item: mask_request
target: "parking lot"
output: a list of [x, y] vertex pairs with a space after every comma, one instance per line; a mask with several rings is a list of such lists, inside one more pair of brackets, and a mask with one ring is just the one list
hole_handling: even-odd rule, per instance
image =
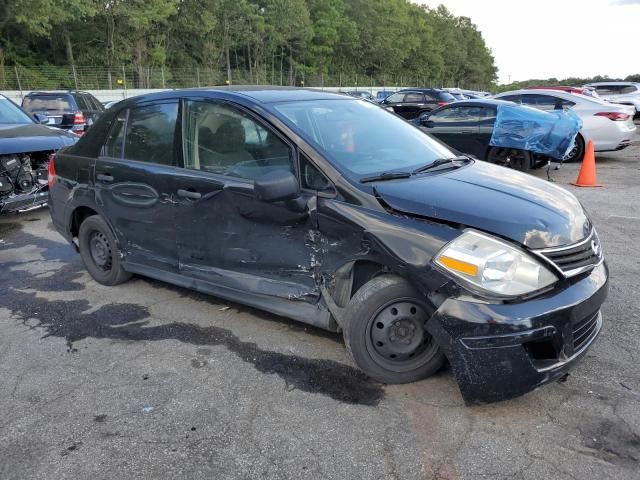
[[[46, 209], [0, 219], [0, 475], [1, 479], [161, 478], [464, 479], [489, 478], [539, 479], [544, 478], [639, 478], [640, 462], [639, 282], [640, 260], [635, 240], [640, 234], [640, 143], [636, 145], [621, 152], [597, 155], [598, 177], [604, 188], [581, 189], [571, 186], [579, 166], [571, 163], [549, 172], [552, 180], [574, 192], [590, 213], [600, 235], [611, 272], [610, 295], [603, 309], [605, 324], [599, 340], [564, 382], [547, 385], [521, 398], [487, 406], [465, 407], [452, 374], [447, 368], [431, 379], [408, 385], [383, 386], [368, 379], [350, 363], [341, 337], [241, 306], [140, 277], [112, 289], [93, 282], [74, 251], [53, 229]], [[533, 173], [546, 179], [545, 169]]]

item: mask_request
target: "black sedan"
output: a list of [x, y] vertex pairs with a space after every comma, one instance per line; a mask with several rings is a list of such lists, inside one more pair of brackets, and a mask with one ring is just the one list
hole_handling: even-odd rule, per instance
[[47, 172], [49, 155], [63, 147], [75, 143], [78, 137], [64, 130], [44, 125], [48, 120], [46, 115], [35, 114], [33, 118], [5, 96], [0, 95], [0, 213], [5, 213], [28, 209], [42, 205], [47, 202]]
[[469, 154], [479, 159], [525, 171], [547, 162], [547, 158], [527, 151], [489, 146], [497, 115], [497, 109], [500, 104], [514, 105], [512, 103], [499, 100], [484, 99], [476, 100], [460, 101], [423, 114], [413, 122], [422, 130], [435, 137], [456, 150], [463, 153]]
[[391, 95], [383, 100], [380, 105], [406, 119], [410, 120], [418, 117], [426, 112], [429, 112], [440, 107], [457, 101], [455, 97], [448, 92], [444, 90], [432, 88], [417, 88], [411, 89], [401, 90]]
[[355, 364], [371, 377], [384, 383], [405, 383], [433, 375], [448, 358], [466, 402], [495, 401], [523, 393], [562, 376], [595, 340], [602, 326], [600, 307], [607, 294], [608, 272], [596, 232], [581, 204], [570, 192], [536, 178], [460, 156], [400, 118], [368, 102], [322, 91], [249, 87], [175, 90], [127, 99], [106, 112], [77, 144], [59, 152], [50, 165], [50, 211], [54, 226], [77, 249], [91, 277], [104, 286], [115, 286], [138, 274], [246, 304], [342, 334]]

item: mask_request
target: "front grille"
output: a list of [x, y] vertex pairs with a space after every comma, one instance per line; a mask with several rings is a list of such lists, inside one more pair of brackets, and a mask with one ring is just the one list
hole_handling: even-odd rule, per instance
[[578, 351], [593, 338], [597, 331], [599, 312], [596, 313], [580, 321], [573, 325], [573, 338], [574, 352]]
[[552, 263], [567, 277], [573, 276], [584, 272], [591, 269], [599, 264], [603, 259], [601, 245], [595, 229], [592, 229], [590, 235], [584, 240], [575, 244], [563, 247], [544, 249], [535, 252], [544, 257]]

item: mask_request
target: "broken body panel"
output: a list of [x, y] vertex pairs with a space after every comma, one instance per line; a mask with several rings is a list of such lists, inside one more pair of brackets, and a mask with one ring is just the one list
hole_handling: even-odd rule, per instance
[[[578, 278], [561, 279], [554, 288], [531, 299], [489, 299], [453, 279], [434, 264], [436, 253], [470, 226], [535, 249], [574, 243], [588, 234], [592, 227], [578, 201], [567, 191], [519, 173], [475, 161], [455, 171], [439, 171], [406, 180], [361, 184], [331, 161], [270, 105], [275, 101], [335, 97], [319, 92], [279, 90], [241, 92], [192, 90], [151, 95], [121, 103], [121, 109], [151, 101], [199, 99], [229, 102], [249, 111], [284, 137], [294, 151], [296, 170], [303, 155], [332, 183], [331, 192], [302, 189], [296, 201], [263, 202], [255, 196], [253, 181], [185, 169], [182, 149], [176, 148], [177, 165], [167, 166], [102, 157], [102, 145], [117, 112], [109, 110], [76, 146], [62, 152], [56, 164], [57, 181], [50, 191], [51, 215], [55, 226], [69, 241], [73, 241], [83, 217], [95, 212], [107, 219], [117, 241], [126, 270], [259, 308], [329, 330], [339, 331], [349, 299], [368, 280], [379, 273], [392, 272], [408, 280], [436, 309], [426, 327], [448, 357], [466, 403], [497, 401], [521, 394], [561, 375], [580, 353], [564, 349], [574, 340], [572, 326], [597, 313], [607, 290], [607, 266], [603, 264]], [[558, 358], [551, 366], [531, 354], [527, 344], [540, 341], [554, 344]], [[187, 190], [199, 195], [181, 196], [175, 193]]]

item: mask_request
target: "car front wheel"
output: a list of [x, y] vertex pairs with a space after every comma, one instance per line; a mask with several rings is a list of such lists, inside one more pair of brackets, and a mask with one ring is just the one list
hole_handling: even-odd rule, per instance
[[433, 374], [443, 365], [444, 356], [436, 342], [425, 327], [434, 310], [422, 297], [420, 293], [402, 278], [392, 275], [382, 275], [371, 280], [359, 289], [347, 305], [343, 333], [346, 346], [357, 366], [370, 377], [381, 382], [390, 384], [407, 383], [425, 378]]
[[93, 215], [84, 220], [80, 226], [78, 237], [80, 255], [87, 270], [95, 281], [103, 285], [112, 286], [122, 283], [130, 278], [131, 274], [125, 271], [121, 264], [115, 237], [104, 219], [97, 215]]

